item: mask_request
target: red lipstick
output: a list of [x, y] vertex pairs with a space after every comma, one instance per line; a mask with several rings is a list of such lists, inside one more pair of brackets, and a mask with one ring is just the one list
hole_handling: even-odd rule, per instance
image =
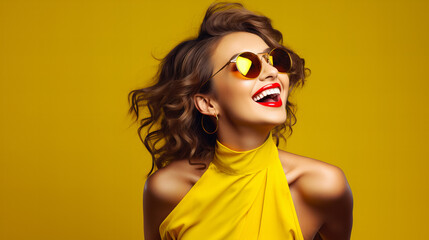
[[281, 89], [280, 84], [278, 83], [270, 83], [272, 84], [268, 84], [259, 89], [252, 97], [254, 97], [265, 90], [273, 88], [277, 88]]
[[264, 86], [257, 91], [256, 92], [252, 97], [255, 102], [264, 106], [271, 107], [278, 107], [282, 106], [282, 101], [280, 95], [280, 90], [281, 88], [279, 83], [272, 83]]
[[279, 96], [279, 101], [275, 102], [256, 102], [264, 106], [271, 107], [278, 107], [282, 106], [282, 101], [280, 97]]

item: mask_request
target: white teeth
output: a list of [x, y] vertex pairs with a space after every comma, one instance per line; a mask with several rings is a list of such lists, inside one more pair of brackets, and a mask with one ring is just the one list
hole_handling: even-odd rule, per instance
[[276, 88], [272, 89], [268, 89], [263, 91], [253, 98], [254, 101], [257, 101], [263, 98], [268, 95], [275, 94], [280, 94], [280, 90], [279, 88]]

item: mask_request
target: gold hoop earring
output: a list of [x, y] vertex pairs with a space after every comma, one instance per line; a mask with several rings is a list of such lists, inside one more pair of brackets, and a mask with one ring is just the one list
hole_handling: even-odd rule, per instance
[[213, 133], [217, 132], [218, 128], [218, 118], [217, 114], [215, 115], [216, 119], [216, 127], [214, 131], [210, 132], [209, 132], [205, 129], [203, 121], [204, 117], [204, 113], [201, 118], [201, 124], [204, 131], [208, 134], [215, 134]]

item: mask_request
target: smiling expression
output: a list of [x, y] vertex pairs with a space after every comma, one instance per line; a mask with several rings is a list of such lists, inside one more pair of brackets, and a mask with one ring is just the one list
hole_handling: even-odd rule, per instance
[[266, 126], [272, 128], [285, 122], [286, 118], [286, 111], [285, 106], [288, 96], [289, 76], [285, 73], [280, 73], [263, 58], [261, 53], [266, 53], [270, 48], [259, 36], [251, 33], [243, 32], [233, 32], [222, 37], [213, 52], [211, 59], [215, 71], [221, 68], [236, 54], [247, 51], [259, 54], [262, 65], [261, 73], [255, 78], [251, 79], [243, 77], [236, 67], [235, 63], [231, 63], [213, 77], [212, 84], [215, 99], [220, 118], [233, 126]]

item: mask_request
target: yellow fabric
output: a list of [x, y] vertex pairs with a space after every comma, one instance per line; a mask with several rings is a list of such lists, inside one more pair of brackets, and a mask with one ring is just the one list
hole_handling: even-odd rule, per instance
[[302, 240], [303, 238], [285, 174], [278, 155], [278, 150], [270, 134], [266, 141], [260, 147], [247, 151], [234, 151], [217, 141], [215, 156], [206, 171], [185, 196], [160, 225], [159, 231], [163, 240], [174, 239], [195, 240], [199, 239], [212, 240], [234, 239], [247, 240], [284, 240], [295, 239]]

